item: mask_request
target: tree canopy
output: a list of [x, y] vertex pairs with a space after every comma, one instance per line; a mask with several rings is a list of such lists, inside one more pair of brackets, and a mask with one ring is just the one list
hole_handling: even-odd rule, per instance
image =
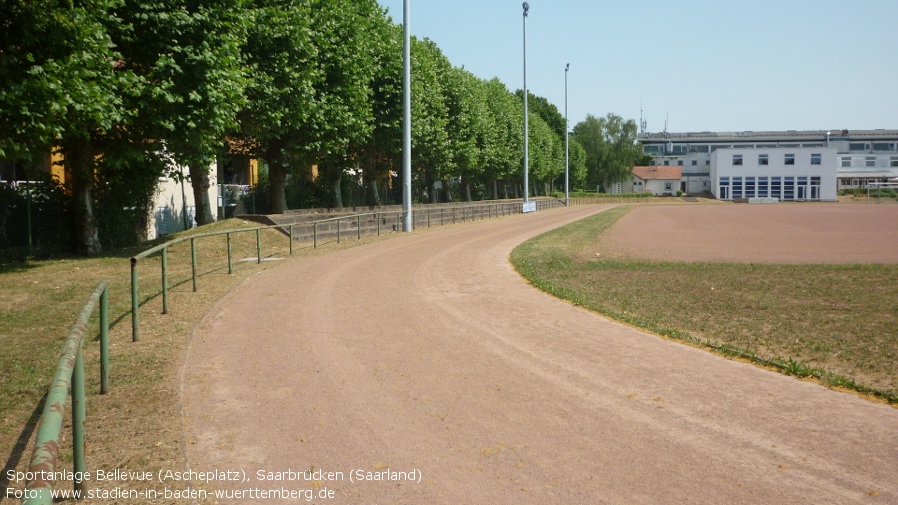
[[[352, 200], [378, 206], [405, 182], [398, 179], [402, 128], [402, 31], [375, 0], [160, 0], [148, 3], [135, 0], [82, 0], [68, 7], [51, 0], [0, 3], [0, 159], [31, 161], [60, 145], [71, 174], [76, 250], [89, 254], [99, 250], [93, 206], [123, 192], [118, 184], [140, 185], [136, 192], [124, 192], [134, 203], [130, 206], [118, 199], [112, 205], [147, 212], [156, 178], [167, 170], [188, 166], [197, 204], [197, 223], [213, 220], [208, 195], [210, 165], [235, 140], [268, 168], [268, 212], [279, 213], [298, 203], [286, 194], [287, 181], [323, 188], [318, 205], [341, 206], [353, 187], [365, 186]], [[420, 201], [516, 197], [523, 191], [523, 91], [511, 92], [499, 79], [482, 79], [451, 63], [432, 40], [412, 40], [412, 192]], [[634, 161], [635, 125], [611, 114], [601, 119], [589, 116], [570, 137], [571, 184], [610, 183]], [[553, 103], [532, 93], [529, 97], [530, 178], [533, 192], [542, 195], [562, 186], [565, 163], [565, 120]], [[94, 190], [96, 180], [104, 180], [103, 192]], [[318, 165], [318, 180], [313, 179], [311, 165]]]

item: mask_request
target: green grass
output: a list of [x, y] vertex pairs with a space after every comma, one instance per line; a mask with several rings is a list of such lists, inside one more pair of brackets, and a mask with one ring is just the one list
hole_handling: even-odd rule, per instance
[[518, 270], [537, 287], [587, 308], [647, 330], [748, 360], [800, 377], [815, 377], [826, 385], [844, 387], [898, 404], [898, 265], [782, 265], [723, 263], [686, 263], [589, 257], [602, 233], [629, 209], [616, 208], [532, 239], [513, 251], [511, 260]]

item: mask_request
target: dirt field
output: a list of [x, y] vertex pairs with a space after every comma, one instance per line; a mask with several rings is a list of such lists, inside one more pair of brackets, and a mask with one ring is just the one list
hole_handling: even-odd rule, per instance
[[647, 206], [634, 208], [603, 236], [603, 252], [638, 258], [677, 261], [741, 262], [797, 264], [806, 263], [898, 263], [898, 206], [887, 205], [801, 204], [750, 204], [703, 206]]
[[[527, 238], [602, 210], [586, 205], [463, 225], [432, 233], [414, 234], [314, 258], [293, 261], [255, 277], [225, 298], [196, 332], [184, 370], [182, 390], [188, 455], [193, 470], [244, 471], [245, 482], [219, 482], [215, 487], [234, 491], [296, 489], [334, 494], [317, 502], [340, 504], [821, 503], [898, 503], [898, 409], [727, 359], [620, 325], [536, 290], [521, 279], [506, 260], [511, 249]], [[211, 500], [223, 503], [262, 503], [246, 493], [242, 498]], [[263, 503], [298, 503], [303, 499], [268, 500]]]

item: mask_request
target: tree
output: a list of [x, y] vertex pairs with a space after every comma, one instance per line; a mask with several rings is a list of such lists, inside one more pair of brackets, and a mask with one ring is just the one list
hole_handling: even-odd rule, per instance
[[140, 93], [135, 93], [133, 107], [138, 110], [139, 117], [133, 125], [144, 137], [159, 140], [177, 164], [188, 167], [196, 204], [196, 223], [202, 225], [213, 222], [212, 209], [208, 194], [210, 185], [209, 168], [221, 151], [226, 132], [236, 129], [236, 115], [243, 106], [245, 80], [240, 51], [245, 36], [243, 0], [160, 0], [153, 2], [124, 0], [124, 4], [116, 10], [117, 18], [110, 28], [123, 59], [121, 67], [131, 70], [141, 79]]
[[428, 39], [419, 40], [413, 37], [411, 50], [412, 62], [412, 159], [413, 167], [419, 167], [424, 173], [424, 183], [430, 203], [436, 203], [438, 199], [435, 189], [435, 182], [441, 179], [451, 168], [452, 153], [448, 130], [449, 126], [449, 115], [444, 87], [446, 86], [446, 75], [452, 67], [434, 42]]
[[94, 209], [93, 186], [97, 144], [114, 125], [123, 119], [122, 90], [134, 85], [132, 74], [114, 69], [118, 57], [105, 27], [117, 3], [112, 0], [85, 0], [69, 4], [46, 0], [25, 2], [3, 2], [0, 12], [3, 26], [0, 45], [0, 156], [15, 159], [32, 159], [55, 144], [60, 144], [71, 176], [73, 249], [80, 254], [93, 255], [101, 251]]
[[610, 113], [601, 119], [590, 115], [582, 122], [577, 124], [574, 129], [574, 137], [582, 146], [586, 153], [587, 182], [592, 185], [600, 185], [607, 188], [613, 183], [623, 181], [631, 172], [635, 162], [641, 153], [641, 149], [637, 141], [637, 128], [634, 120], [623, 120], [620, 116]]

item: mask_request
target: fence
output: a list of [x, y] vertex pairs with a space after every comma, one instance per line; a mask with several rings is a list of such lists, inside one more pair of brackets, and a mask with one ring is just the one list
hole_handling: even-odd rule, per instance
[[74, 324], [67, 335], [54, 377], [46, 398], [28, 472], [24, 505], [48, 505], [52, 503], [53, 473], [57, 471], [59, 452], [59, 442], [69, 387], [72, 392], [72, 437], [74, 489], [84, 492], [84, 480], [78, 477], [85, 475], [86, 467], [84, 452], [85, 382], [82, 345], [90, 318], [99, 302], [101, 364], [100, 369], [100, 394], [106, 394], [109, 388], [108, 317], [108, 285], [106, 281], [101, 281], [83, 306]]
[[[356, 214], [325, 219], [303, 224], [280, 224], [216, 232], [202, 233], [172, 240], [143, 251], [130, 259], [131, 269], [131, 295], [132, 341], [139, 341], [139, 298], [138, 261], [157, 253], [161, 253], [161, 278], [162, 314], [168, 314], [168, 249], [172, 246], [189, 240], [191, 244], [191, 274], [193, 291], [197, 292], [197, 265], [196, 252], [197, 242], [200, 238], [227, 235], [227, 251], [228, 273], [234, 272], [231, 249], [231, 234], [255, 232], [256, 236], [257, 264], [262, 262], [261, 231], [267, 229], [280, 229], [289, 239], [289, 252], [293, 255], [294, 243], [306, 239], [316, 248], [327, 236], [335, 236], [337, 243], [342, 240], [344, 231], [343, 222], [351, 223], [345, 230], [351, 232], [354, 224], [356, 237], [360, 240], [363, 235], [380, 235], [386, 226], [388, 231], [399, 231], [401, 227], [402, 210]], [[452, 223], [502, 216], [522, 212], [521, 201], [458, 206], [446, 208], [413, 208], [414, 226], [418, 227]], [[538, 210], [564, 206], [558, 199], [534, 199]], [[304, 233], [297, 233], [297, 228], [309, 229]], [[439, 220], [435, 217], [439, 212]]]

